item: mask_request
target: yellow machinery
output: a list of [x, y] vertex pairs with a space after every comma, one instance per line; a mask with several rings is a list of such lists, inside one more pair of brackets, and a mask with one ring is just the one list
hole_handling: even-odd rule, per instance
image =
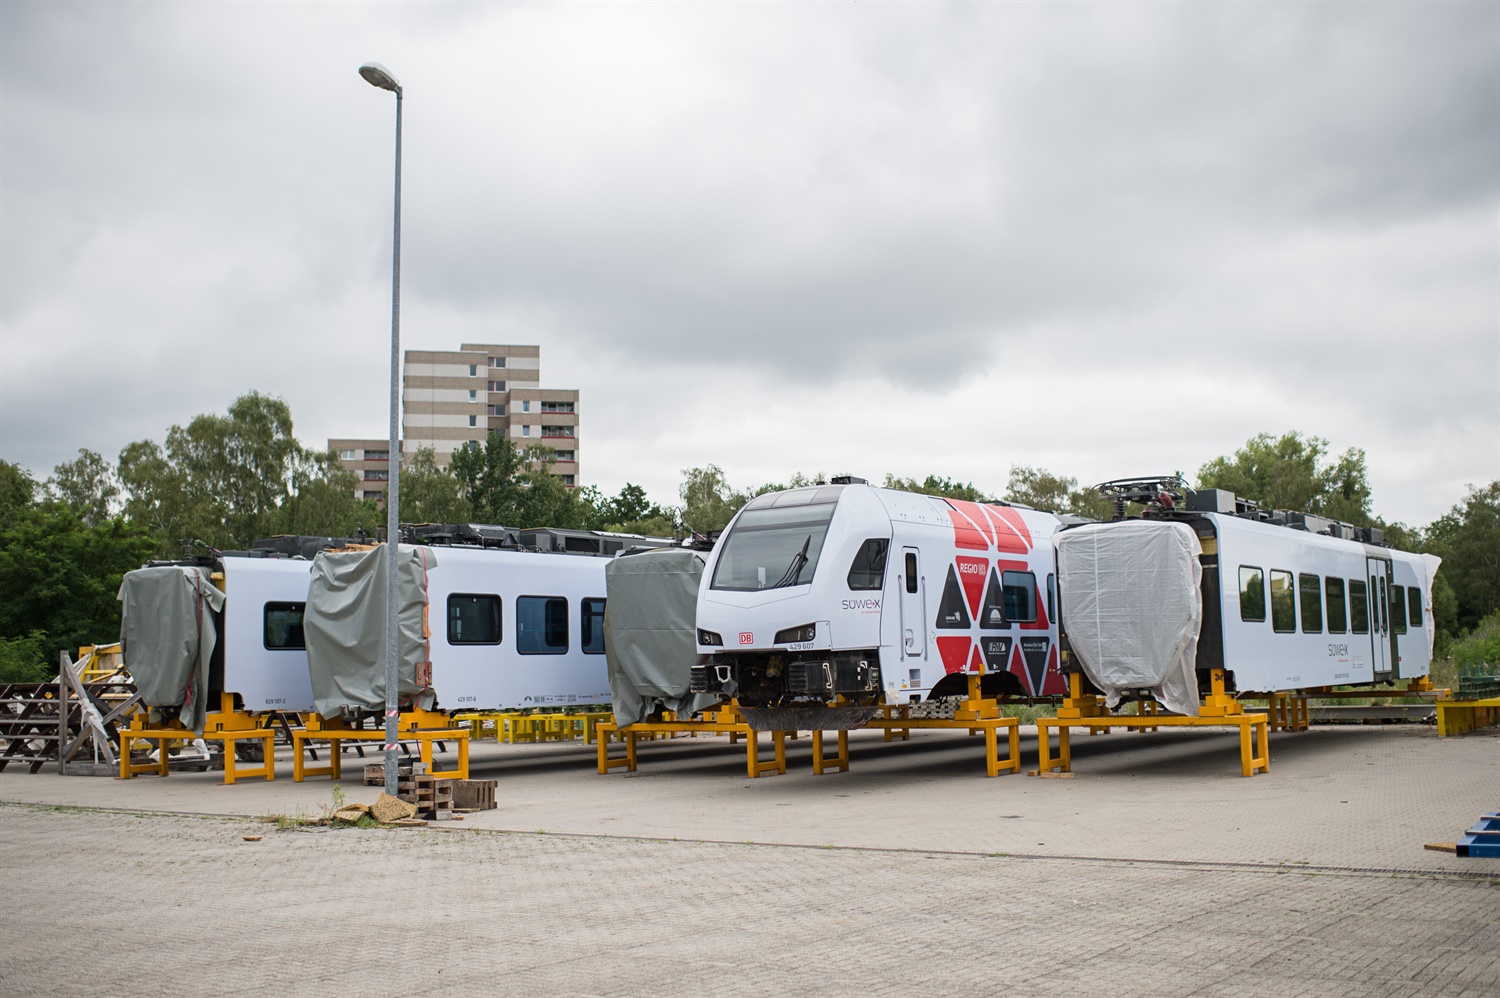
[[[402, 741], [416, 740], [419, 744], [420, 758], [428, 767], [427, 774], [439, 778], [468, 779], [470, 727], [454, 727], [446, 714], [416, 708], [401, 713], [398, 723], [398, 739]], [[371, 728], [349, 727], [338, 718], [326, 719], [316, 714], [310, 714], [305, 729], [292, 731], [294, 758], [294, 782], [302, 782], [306, 776], [326, 775], [335, 780], [341, 778], [342, 760], [341, 744], [346, 741], [384, 743], [384, 727]], [[433, 741], [457, 741], [458, 760], [456, 768], [449, 770], [437, 770], [432, 767]], [[314, 768], [305, 766], [304, 750], [309, 742], [328, 742], [330, 758], [328, 765]]]
[[[1246, 714], [1241, 703], [1224, 691], [1224, 670], [1214, 669], [1211, 673], [1211, 692], [1204, 699], [1197, 717], [1154, 712], [1131, 715], [1108, 714], [1103, 697], [1082, 693], [1082, 675], [1075, 672], [1068, 675], [1070, 694], [1058, 709], [1056, 718], [1038, 718], [1039, 773], [1071, 771], [1070, 729], [1078, 727], [1104, 729], [1117, 727], [1154, 729], [1169, 726], [1210, 727], [1237, 727], [1239, 731], [1242, 775], [1248, 777], [1255, 773], [1269, 771], [1268, 735], [1269, 719], [1265, 713]], [[1053, 729], [1057, 731], [1059, 752], [1055, 760], [1051, 754], [1051, 737]]]
[[1500, 696], [1475, 700], [1439, 699], [1436, 703], [1438, 735], [1443, 737], [1460, 734], [1481, 727], [1500, 723]]
[[[758, 731], [748, 726], [733, 700], [696, 721], [671, 719], [655, 722], [640, 722], [621, 729], [611, 722], [598, 724], [598, 773], [605, 774], [614, 768], [637, 769], [637, 743], [640, 739], [681, 734], [727, 734], [732, 742], [746, 738], [747, 775], [752, 778], [769, 773], [786, 773], [785, 740], [796, 732], [771, 731], [773, 760], [766, 762], [759, 761]], [[998, 701], [979, 696], [979, 676], [970, 677], [968, 699], [956, 710], [954, 718], [911, 718], [909, 704], [882, 704], [882, 716], [867, 721], [866, 727], [885, 730], [885, 740], [909, 740], [912, 729], [966, 730], [972, 734], [984, 733], [987, 776], [1020, 771], [1019, 719], [1001, 716]], [[847, 772], [850, 766], [848, 730], [836, 730], [836, 753], [825, 756], [825, 730], [812, 730], [813, 773], [819, 775], [834, 771]], [[616, 737], [626, 745], [624, 755], [610, 755], [610, 737]], [[1007, 755], [999, 755], [1000, 733], [1006, 732]]]
[[454, 715], [453, 722], [468, 725], [473, 739], [484, 738], [487, 732], [492, 732], [497, 742], [504, 744], [581, 740], [586, 744], [593, 743], [597, 736], [596, 730], [599, 724], [611, 720], [613, 715], [608, 711], [567, 712], [466, 712]]
[[[758, 731], [745, 722], [735, 702], [731, 701], [706, 715], [703, 720], [678, 720], [674, 718], [651, 722], [638, 722], [621, 729], [612, 721], [601, 722], [596, 727], [598, 771], [602, 776], [615, 768], [624, 768], [633, 773], [637, 768], [637, 742], [643, 738], [653, 739], [659, 735], [672, 736], [679, 734], [729, 734], [733, 740], [740, 736], [746, 738], [747, 774], [751, 779], [769, 773], [781, 775], [786, 773], [785, 743], [786, 731], [768, 732], [772, 737], [773, 759], [763, 763], [759, 757]], [[609, 752], [611, 737], [617, 737], [625, 745], [625, 754], [617, 757]], [[815, 733], [815, 757], [821, 757], [821, 733]], [[845, 757], [847, 765], [847, 742], [841, 739]]]
[[1375, 696], [1408, 697], [1443, 697], [1448, 695], [1448, 690], [1434, 687], [1429, 677], [1423, 676], [1411, 680], [1404, 690], [1377, 688], [1353, 689], [1316, 688], [1288, 692], [1260, 693], [1240, 693], [1237, 698], [1240, 702], [1266, 700], [1270, 730], [1292, 732], [1308, 730], [1310, 722], [1310, 703], [1312, 699], [1360, 699]]
[[[169, 772], [169, 747], [176, 742], [191, 742], [201, 737], [204, 741], [219, 741], [223, 744], [224, 785], [233, 785], [239, 777], [262, 777], [268, 781], [274, 780], [274, 731], [260, 726], [258, 719], [234, 708], [232, 693], [220, 693], [220, 709], [206, 714], [204, 732], [200, 735], [176, 721], [153, 725], [148, 712], [143, 710], [132, 716], [129, 726], [120, 728], [120, 778], [127, 779], [141, 773], [153, 772], [166, 777]], [[263, 747], [262, 765], [252, 768], [238, 768], [235, 748], [238, 741], [260, 741]], [[132, 744], [137, 741], [157, 742], [157, 758], [155, 762], [136, 764], [131, 761]]]
[[[980, 676], [971, 674], [968, 678], [968, 697], [951, 718], [910, 718], [910, 704], [882, 704], [883, 717], [870, 720], [866, 727], [884, 729], [885, 742], [895, 739], [909, 740], [912, 728], [939, 729], [967, 729], [971, 735], [983, 732], [985, 739], [985, 759], [987, 776], [994, 777], [1004, 772], [1019, 772], [1021, 767], [1019, 744], [1019, 718], [1001, 716], [999, 702], [993, 699], [984, 699], [979, 695]], [[998, 753], [999, 734], [1003, 729], [1007, 734], [1008, 754], [1002, 758]], [[840, 732], [840, 746], [842, 762], [847, 770], [847, 732]], [[819, 733], [814, 732], [815, 772], [823, 771], [817, 766], [821, 756]]]

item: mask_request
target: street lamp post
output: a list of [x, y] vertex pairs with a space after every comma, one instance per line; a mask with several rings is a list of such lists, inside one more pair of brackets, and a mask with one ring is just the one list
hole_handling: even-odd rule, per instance
[[402, 86], [388, 70], [373, 61], [359, 67], [359, 74], [373, 86], [394, 92], [396, 99], [394, 221], [389, 400], [389, 432], [387, 510], [387, 560], [385, 698], [385, 744], [384, 761], [386, 793], [395, 796], [398, 790], [397, 768], [399, 704], [398, 672], [399, 640], [397, 586], [399, 547], [399, 491], [400, 445], [398, 428], [400, 391], [399, 317], [400, 287]]

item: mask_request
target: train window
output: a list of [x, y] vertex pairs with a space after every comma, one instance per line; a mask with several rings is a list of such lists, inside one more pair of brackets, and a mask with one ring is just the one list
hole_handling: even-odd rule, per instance
[[1391, 600], [1390, 617], [1393, 629], [1398, 634], [1405, 634], [1407, 630], [1406, 613], [1406, 602], [1405, 587], [1392, 584], [1390, 588], [1391, 592]]
[[1371, 594], [1371, 601], [1382, 632], [1388, 631], [1389, 627], [1388, 609], [1389, 595], [1387, 589], [1387, 580], [1383, 577], [1379, 578], [1377, 588], [1376, 579], [1372, 577]]
[[905, 589], [908, 594], [918, 593], [917, 557], [915, 553], [907, 552], [904, 560], [905, 574]]
[[1240, 566], [1239, 571], [1239, 579], [1241, 614], [1242, 620], [1250, 622], [1263, 622], [1266, 618], [1265, 597], [1263, 573], [1259, 567]]
[[1323, 633], [1321, 578], [1314, 574], [1300, 573], [1299, 584], [1301, 603], [1301, 623], [1303, 633]]
[[847, 576], [847, 585], [850, 590], [877, 590], [882, 589], [888, 545], [888, 539], [868, 539], [861, 545], [854, 558]]
[[1420, 629], [1423, 625], [1423, 613], [1420, 588], [1413, 586], [1407, 589], [1409, 626], [1414, 629]]
[[522, 654], [565, 654], [568, 650], [568, 601], [561, 597], [533, 596], [523, 596], [516, 599], [516, 642], [518, 652]]
[[486, 594], [454, 593], [447, 598], [447, 643], [454, 645], [468, 645], [472, 644], [495, 645], [501, 643], [501, 600], [498, 595]]
[[1332, 633], [1346, 633], [1347, 623], [1344, 579], [1331, 577], [1325, 580], [1325, 597], [1328, 631]]
[[1358, 634], [1365, 634], [1369, 632], [1370, 623], [1366, 585], [1362, 580], [1356, 580], [1350, 579], [1348, 583], [1348, 591], [1351, 632]]
[[1294, 632], [1296, 627], [1295, 596], [1292, 573], [1287, 571], [1273, 570], [1270, 573], [1270, 595], [1273, 630], [1277, 632]]
[[754, 591], [810, 584], [814, 578], [823, 545], [836, 504], [831, 502], [749, 508], [740, 513], [733, 526], [718, 542], [715, 566], [710, 588], [717, 590]]
[[582, 651], [586, 654], [601, 654], [605, 652], [603, 627], [606, 601], [602, 598], [584, 598], [581, 603], [581, 639]]
[[269, 602], [264, 605], [263, 616], [263, 644], [266, 649], [279, 650], [298, 650], [306, 648], [303, 624], [305, 602]]
[[1036, 591], [1035, 575], [1031, 572], [1013, 571], [1005, 571], [1002, 576], [1002, 587], [1005, 617], [1008, 622], [1027, 622], [1037, 620]]
[[1055, 604], [1055, 591], [1056, 585], [1055, 576], [1049, 573], [1047, 577], [1047, 614], [1049, 619], [1054, 620], [1056, 619], [1054, 608]]

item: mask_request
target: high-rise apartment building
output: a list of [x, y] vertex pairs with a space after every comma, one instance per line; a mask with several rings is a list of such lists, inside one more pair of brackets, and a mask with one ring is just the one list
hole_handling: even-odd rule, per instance
[[[470, 441], [483, 444], [491, 431], [501, 433], [522, 449], [539, 443], [554, 450], [551, 471], [570, 487], [579, 483], [578, 390], [541, 388], [539, 346], [527, 345], [463, 344], [458, 351], [409, 351], [404, 352], [401, 453], [409, 460], [419, 448], [431, 446], [440, 465], [448, 464], [454, 451]], [[337, 450], [344, 466], [362, 475], [360, 491], [363, 498], [383, 497], [389, 473], [388, 440], [329, 439], [329, 446]]]

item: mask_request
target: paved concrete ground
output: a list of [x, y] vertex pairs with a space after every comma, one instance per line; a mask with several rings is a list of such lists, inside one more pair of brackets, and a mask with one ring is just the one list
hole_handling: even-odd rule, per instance
[[[793, 745], [789, 775], [746, 780], [742, 751], [721, 739], [647, 743], [638, 774], [597, 776], [583, 746], [476, 746], [474, 776], [499, 778], [501, 808], [429, 831], [282, 831], [242, 818], [145, 815], [89, 807], [238, 816], [316, 810], [331, 798], [327, 779], [292, 785], [285, 759], [280, 780], [219, 787], [215, 773], [117, 780], [0, 772], [0, 801], [0, 820], [0, 846], [11, 918], [0, 962], [0, 995], [324, 995], [340, 991], [589, 995], [817, 994], [1398, 995], [1500, 995], [1500, 864], [1422, 851], [1423, 842], [1455, 840], [1483, 811], [1500, 805], [1500, 733], [1439, 740], [1430, 727], [1333, 727], [1273, 737], [1270, 776], [1240, 777], [1235, 736], [1192, 731], [1075, 738], [1075, 779], [984, 778], [977, 740], [932, 731], [890, 746], [866, 732], [855, 736], [853, 773], [813, 777], [805, 739]], [[351, 800], [372, 800], [351, 754], [345, 789]], [[377, 901], [387, 887], [403, 902], [398, 915], [380, 915]], [[400, 985], [377, 970], [382, 952], [396, 954]]]

